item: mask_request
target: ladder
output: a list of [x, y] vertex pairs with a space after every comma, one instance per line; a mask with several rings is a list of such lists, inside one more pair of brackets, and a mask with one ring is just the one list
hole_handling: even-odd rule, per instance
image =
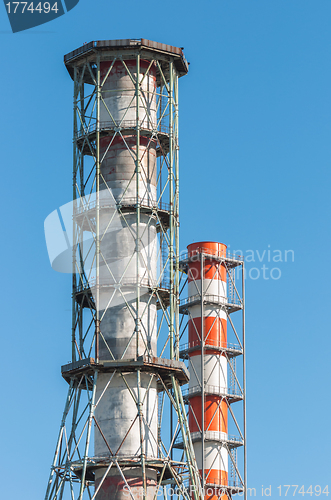
[[230, 268], [229, 271], [228, 286], [228, 302], [230, 303], [234, 303], [235, 301], [235, 290], [234, 286], [235, 282], [235, 268]]

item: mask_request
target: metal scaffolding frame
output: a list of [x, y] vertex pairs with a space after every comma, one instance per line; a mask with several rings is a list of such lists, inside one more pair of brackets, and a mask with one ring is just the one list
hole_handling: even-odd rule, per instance
[[[198, 340], [191, 343], [187, 342], [180, 345], [180, 357], [188, 362], [190, 370], [199, 382], [197, 386], [183, 391], [184, 400], [187, 406], [187, 416], [191, 411], [199, 431], [191, 433], [192, 442], [202, 441], [202, 450], [201, 463], [205, 464], [205, 443], [209, 441], [218, 442], [227, 449], [230, 462], [232, 479], [226, 484], [215, 484], [208, 480], [208, 472], [203, 471], [201, 479], [202, 489], [211, 488], [219, 488], [219, 495], [225, 495], [230, 499], [233, 494], [241, 493], [247, 499], [247, 460], [246, 437], [246, 370], [245, 347], [245, 319], [244, 260], [242, 256], [228, 253], [223, 256], [213, 254], [209, 249], [201, 247], [195, 250], [192, 254], [186, 253], [180, 257], [180, 298], [180, 340], [185, 339], [187, 333], [189, 320], [191, 320]], [[205, 429], [205, 423], [204, 419], [206, 395], [220, 395], [219, 407], [222, 401], [225, 401], [235, 429], [238, 434], [225, 437], [216, 432]], [[226, 358], [231, 383], [226, 392], [220, 393], [219, 388], [209, 385], [204, 375], [204, 355], [208, 350], [217, 351]], [[208, 332], [204, 332], [204, 309], [205, 305], [212, 305], [226, 312], [228, 323], [231, 328], [230, 332], [235, 343], [218, 344], [208, 339], [208, 335], [214, 326], [217, 316]], [[225, 267], [228, 284], [228, 294], [225, 302], [221, 297], [209, 293], [204, 284], [204, 264], [206, 259], [217, 263], [215, 274], [220, 273], [220, 265]], [[200, 273], [201, 279], [200, 287], [195, 283], [197, 294], [186, 298], [186, 286], [188, 279], [189, 262], [199, 261], [201, 265]], [[189, 354], [197, 350], [201, 351], [201, 377], [199, 377], [190, 361]], [[189, 400], [193, 396], [201, 395], [201, 427]], [[198, 332], [190, 312], [190, 307], [200, 305], [201, 325], [201, 336]], [[240, 315], [238, 328], [230, 316], [237, 311]], [[240, 376], [238, 375], [236, 361], [240, 355], [242, 360]], [[242, 458], [240, 467], [237, 460], [237, 452], [239, 448], [243, 449]], [[175, 446], [180, 448], [184, 445], [179, 435], [175, 442]], [[236, 412], [232, 409], [232, 403], [238, 403], [242, 408]], [[241, 423], [238, 422], [238, 415], [241, 419]]]
[[[65, 64], [74, 82], [73, 179], [74, 220], [73, 229], [72, 328], [72, 361], [60, 369], [69, 387], [47, 488], [45, 500], [94, 500], [109, 471], [116, 468], [121, 476], [133, 500], [134, 496], [127, 480], [125, 468], [135, 466], [140, 472], [146, 498], [146, 468], [157, 470], [157, 483], [166, 498], [169, 485], [175, 486], [177, 498], [192, 499], [189, 485], [193, 487], [193, 499], [198, 500], [203, 498], [181, 387], [189, 378], [184, 362], [180, 360], [179, 343], [179, 239], [178, 78], [188, 72], [188, 66], [181, 50], [141, 39], [135, 40], [92, 42], [65, 56]], [[104, 211], [102, 192], [106, 183], [101, 170], [103, 158], [101, 140], [107, 136], [110, 146], [116, 137], [121, 137], [124, 143], [127, 134], [136, 137], [136, 149], [126, 145], [135, 165], [136, 196], [132, 200], [124, 197], [116, 202], [116, 210], [110, 211], [109, 225], [115, 212], [125, 222], [128, 213], [135, 214], [137, 231], [135, 235], [136, 251], [132, 258], [141, 259], [139, 225], [142, 216], [156, 224], [158, 239], [159, 275], [155, 281], [148, 275], [135, 277], [136, 297], [134, 306], [122, 291], [121, 280], [105, 284], [99, 270], [106, 265], [101, 246], [104, 235], [100, 227], [100, 216]], [[141, 301], [141, 290], [148, 290], [149, 301], [156, 301], [158, 312], [158, 358], [153, 354], [148, 343], [143, 356], [137, 354], [134, 359], [115, 358], [108, 346], [110, 359], [105, 361], [99, 357], [100, 342], [104, 342], [102, 330], [102, 313], [97, 305], [107, 286], [109, 294], [108, 309], [116, 290], [120, 290], [123, 301], [135, 319], [135, 327], [130, 340], [135, 337], [140, 343], [145, 339], [141, 318], [149, 304]], [[109, 110], [109, 121], [100, 123], [100, 110], [107, 108], [102, 87], [115, 62], [122, 64], [134, 84], [135, 91], [130, 105], [144, 101], [139, 68], [142, 60], [150, 62], [141, 79], [147, 77], [151, 67], [156, 68], [156, 82], [157, 124], [145, 126], [149, 113], [148, 106], [143, 105], [143, 111], [136, 104], [136, 119], [116, 121]], [[121, 377], [136, 406], [136, 417], [117, 450], [111, 449], [96, 417], [96, 409], [115, 376]], [[157, 200], [147, 202], [140, 192], [138, 175], [143, 163], [138, 153], [141, 133], [156, 144], [157, 162]], [[158, 451], [157, 456], [152, 459], [145, 454], [143, 430], [149, 425], [144, 414], [143, 405], [150, 386], [156, 379], [158, 394], [158, 436], [149, 429]], [[139, 457], [123, 457], [119, 452], [136, 419], [138, 423], [142, 440]], [[163, 438], [162, 433], [170, 424], [161, 425], [168, 399], [175, 417], [171, 436]], [[109, 451], [108, 456], [96, 457], [91, 443], [95, 432], [100, 434]], [[99, 374], [107, 374], [108, 381], [102, 394], [97, 397], [96, 387]], [[102, 79], [100, 68], [102, 61], [110, 61], [108, 74]], [[141, 390], [141, 376], [149, 376], [149, 384], [143, 397]], [[101, 481], [95, 490], [94, 482], [96, 470], [104, 471]], [[127, 378], [133, 374], [137, 379], [136, 392], [131, 389]], [[135, 61], [137, 72], [132, 74], [126, 63], [127, 59]], [[181, 434], [182, 450], [175, 449], [175, 440]], [[90, 240], [85, 240], [86, 233], [90, 233]]]

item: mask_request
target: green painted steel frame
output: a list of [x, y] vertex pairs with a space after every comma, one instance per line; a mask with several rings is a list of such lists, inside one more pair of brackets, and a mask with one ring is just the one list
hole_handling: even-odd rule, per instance
[[[86, 223], [94, 237], [90, 250], [94, 246], [96, 300], [98, 304], [100, 289], [100, 259], [102, 255], [100, 248], [100, 184], [102, 180], [100, 142], [101, 135], [100, 122], [100, 111], [103, 85], [116, 59], [124, 64], [127, 58], [136, 59], [137, 77], [135, 82], [135, 99], [138, 104], [140, 95], [139, 67], [141, 57], [149, 57], [156, 66], [159, 74], [158, 111], [158, 130], [152, 131], [158, 143], [160, 152], [158, 179], [159, 189], [158, 202], [161, 207], [165, 196], [169, 196], [168, 227], [156, 209], [152, 216], [157, 218], [160, 230], [160, 253], [165, 250], [166, 258], [160, 273], [163, 278], [167, 266], [169, 271], [170, 284], [167, 301], [157, 287], [153, 292], [158, 301], [161, 314], [160, 324], [165, 321], [169, 331], [161, 356], [169, 345], [170, 360], [179, 361], [179, 158], [178, 135], [178, 76], [173, 57], [155, 52], [151, 58], [151, 51], [141, 48], [123, 52], [119, 48], [108, 53], [96, 50], [94, 54], [74, 64], [73, 175], [73, 200], [84, 206], [95, 192], [95, 220], [91, 221], [90, 216], [84, 217], [81, 228], [75, 221], [73, 229], [74, 241], [73, 256], [72, 299], [72, 363], [91, 358], [94, 350], [93, 370], [82, 371], [79, 377], [71, 376], [69, 388], [46, 493], [45, 500], [62, 500], [68, 483], [71, 500], [94, 499], [98, 491], [92, 492], [93, 476], [90, 472], [96, 464], [93, 456], [90, 456], [90, 442], [94, 424], [102, 432], [95, 417], [96, 399], [96, 383], [98, 372], [100, 328], [100, 313], [94, 302], [87, 284], [89, 279], [85, 271], [83, 228]], [[176, 415], [177, 425], [168, 450], [161, 439], [158, 443], [159, 454], [164, 459], [158, 483], [163, 486], [166, 496], [166, 483], [177, 486], [178, 498], [191, 499], [189, 492], [184, 486], [186, 480], [193, 488], [193, 499], [199, 500], [203, 497], [179, 380], [172, 374], [170, 388], [158, 374], [158, 380], [164, 394], [168, 397]], [[140, 369], [136, 369], [138, 396], [136, 400], [141, 442], [141, 456], [140, 463], [146, 495], [146, 462], [142, 435], [144, 418], [141, 411], [140, 380]], [[139, 149], [141, 123], [139, 113], [140, 106], [136, 105], [136, 122], [132, 130], [136, 136], [135, 173], [139, 174], [140, 166]], [[126, 464], [116, 456], [117, 451], [107, 463], [102, 482], [111, 468], [116, 466], [124, 481], [133, 500], [133, 496], [122, 469]], [[173, 446], [177, 429], [181, 432], [184, 445], [181, 461], [172, 460]], [[140, 334], [142, 307], [140, 300], [140, 287], [137, 279], [136, 318], [135, 333], [138, 339]], [[136, 175], [136, 218], [138, 231], [140, 219], [139, 175]], [[157, 138], [168, 114], [169, 134], [163, 133], [162, 138], [168, 137], [168, 145]], [[107, 74], [101, 82], [100, 62], [106, 59], [112, 61]], [[110, 376], [109, 384], [115, 373], [119, 373], [126, 384], [131, 396], [135, 399], [121, 369], [116, 369]], [[93, 159], [91, 167], [86, 166], [86, 156]], [[136, 239], [137, 259], [139, 252], [139, 233]], [[115, 133], [123, 137], [119, 126]], [[173, 479], [163, 480], [165, 474]], [[150, 383], [156, 375], [152, 373]], [[161, 178], [165, 169], [166, 177]], [[125, 216], [119, 207], [120, 215]]]

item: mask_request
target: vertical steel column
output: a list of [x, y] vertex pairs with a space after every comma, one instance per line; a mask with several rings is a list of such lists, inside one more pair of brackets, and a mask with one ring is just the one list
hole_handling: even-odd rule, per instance
[[[169, 181], [170, 215], [170, 227], [169, 236], [170, 240], [169, 253], [170, 279], [170, 356], [170, 360], [176, 357], [174, 349], [174, 303], [176, 290], [174, 280], [174, 270], [173, 266], [174, 256], [173, 248], [174, 228], [174, 223], [175, 207], [173, 201], [173, 67], [172, 60], [169, 64], [169, 175]], [[170, 413], [171, 413], [170, 420], [170, 430], [172, 436], [173, 432], [173, 410], [171, 404]], [[171, 459], [173, 459], [173, 449], [171, 449]], [[176, 279], [176, 270], [175, 272], [175, 281]]]
[[[77, 167], [77, 118], [78, 96], [79, 91], [78, 78], [78, 68], [74, 68], [74, 94], [73, 99], [74, 103], [73, 110], [73, 156], [73, 202], [75, 205], [76, 199]], [[76, 361], [75, 331], [76, 315], [76, 305], [75, 294], [77, 286], [75, 263], [75, 259], [76, 249], [73, 245], [72, 252], [72, 341], [72, 362]], [[77, 236], [76, 233], [76, 225], [73, 219], [73, 241], [76, 241]]]
[[245, 338], [245, 274], [244, 261], [242, 264], [242, 302], [243, 306], [242, 313], [242, 334], [243, 356], [243, 390], [244, 394], [243, 405], [243, 424], [244, 446], [244, 500], [247, 500], [247, 446], [246, 423], [246, 361]]
[[169, 237], [170, 241], [169, 248], [170, 283], [170, 355], [170, 359], [174, 359], [174, 314], [175, 298], [174, 275], [174, 200], [173, 177], [173, 149], [174, 145], [173, 134], [173, 60], [170, 60], [169, 65], [169, 180], [170, 178], [169, 187], [170, 209], [170, 220]]
[[136, 277], [137, 281], [136, 300], [136, 356], [139, 357], [139, 347], [140, 325], [139, 317], [140, 305], [140, 293], [139, 270], [140, 240], [139, 242], [140, 208], [139, 190], [140, 170], [140, 160], [139, 156], [140, 140], [140, 125], [139, 121], [140, 99], [140, 86], [139, 82], [140, 68], [140, 54], [137, 52], [136, 59], [136, 87], [135, 91], [136, 95]]
[[175, 359], [179, 361], [179, 307], [178, 303], [179, 299], [179, 257], [180, 253], [179, 240], [179, 150], [178, 141], [179, 131], [178, 88], [178, 75], [176, 72], [174, 80], [174, 90], [175, 124], [175, 130], [176, 142], [174, 146], [175, 148], [175, 208], [174, 212], [175, 218], [175, 246], [176, 250], [175, 265], [175, 298], [176, 302], [175, 313], [175, 342], [176, 346], [175, 355]]
[[[84, 177], [84, 156], [80, 154], [79, 165], [79, 190], [78, 188], [80, 198], [83, 198], [85, 194]], [[78, 307], [80, 313], [78, 317], [79, 340], [79, 358], [81, 358], [80, 353], [83, 352], [83, 347], [84, 343], [83, 338], [83, 318], [82, 309], [80, 305]], [[85, 108], [84, 104], [85, 90], [84, 82], [80, 80], [79, 90], [80, 89], [79, 95], [80, 99], [79, 117], [83, 117], [85, 114]], [[78, 230], [79, 236], [79, 250], [80, 248], [79, 257], [79, 269], [81, 273], [84, 268], [83, 255], [84, 249], [83, 236], [83, 232]], [[81, 134], [83, 129], [83, 124], [81, 120], [80, 129]], [[76, 275], [75, 274], [74, 278], [77, 285]], [[77, 269], [73, 271], [77, 274]], [[77, 203], [75, 207], [77, 210]], [[77, 191], [76, 194], [76, 198], [77, 200]], [[76, 225], [73, 220], [74, 226]], [[78, 238], [74, 240], [76, 242]], [[77, 229], [75, 227], [75, 232]], [[78, 186], [78, 179], [77, 184]], [[74, 299], [74, 293], [73, 296]]]
[[140, 436], [141, 450], [142, 479], [143, 477], [143, 500], [147, 499], [146, 498], [147, 486], [146, 478], [145, 457], [145, 444], [144, 440], [143, 417], [142, 410], [141, 387], [141, 383], [140, 370], [137, 370], [137, 403], [139, 422]]
[[200, 251], [200, 265], [201, 287], [201, 430], [202, 444], [201, 448], [202, 456], [202, 486], [203, 492], [205, 489], [205, 366], [205, 360], [204, 356], [205, 352], [204, 325], [204, 294], [205, 296], [204, 287], [204, 276], [205, 272], [204, 267], [204, 257], [203, 248]]
[[83, 460], [82, 476], [81, 479], [79, 495], [78, 500], [82, 500], [85, 487], [85, 482], [87, 461], [89, 457], [88, 451], [89, 452], [90, 441], [92, 426], [93, 419], [95, 406], [95, 397], [97, 382], [97, 378], [98, 372], [95, 370], [94, 377], [92, 395], [90, 403], [90, 407], [87, 432], [85, 448]]
[[98, 53], [97, 58], [97, 84], [96, 107], [97, 105], [96, 114], [96, 302], [97, 306], [95, 312], [96, 316], [95, 331], [95, 352], [96, 362], [99, 362], [99, 348], [100, 326], [100, 313], [98, 305], [100, 304], [100, 102], [101, 98], [100, 65], [100, 56]]
[[[169, 175], [169, 187], [170, 209], [170, 227], [169, 236], [170, 240], [169, 253], [170, 279], [170, 355], [170, 359], [176, 358], [176, 352], [174, 349], [174, 318], [176, 290], [176, 284], [177, 280], [176, 269], [174, 274], [174, 254], [173, 250], [174, 228], [174, 220], [176, 208], [173, 197], [173, 149], [174, 145], [173, 140], [173, 62], [170, 60], [169, 67]], [[173, 434], [173, 410], [171, 405], [170, 413], [171, 413], [170, 423], [171, 435]], [[173, 449], [171, 449], [171, 459], [173, 459]]]

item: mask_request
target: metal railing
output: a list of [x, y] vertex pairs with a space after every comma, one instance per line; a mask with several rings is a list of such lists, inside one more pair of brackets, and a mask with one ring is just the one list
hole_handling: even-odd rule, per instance
[[[138, 284], [149, 289], [163, 289], [170, 290], [170, 280], [166, 278], [159, 280], [154, 281], [148, 278], [143, 278], [138, 280], [137, 277], [126, 277], [122, 279], [118, 282], [114, 281], [110, 275], [109, 278], [105, 279], [99, 278], [99, 286], [104, 287], [109, 287], [118, 288], [128, 286], [134, 287]], [[97, 278], [93, 277], [88, 280], [89, 281], [84, 283], [80, 282], [76, 287], [76, 292], [81, 292], [96, 287], [96, 279]]]
[[[237, 306], [242, 307], [242, 300], [237, 297], [230, 298], [218, 295], [210, 294], [203, 294], [203, 298], [204, 302], [207, 302], [219, 305], [228, 306], [228, 305], [233, 306]], [[201, 300], [201, 294], [198, 294], [185, 298], [180, 301], [180, 306], [189, 305], [196, 302]]]
[[[239, 392], [235, 389], [227, 387], [223, 387], [206, 384], [204, 387], [205, 394], [210, 394], [223, 396], [227, 397], [228, 396], [232, 397], [243, 398], [243, 393]], [[182, 390], [182, 394], [186, 397], [195, 394], [201, 393], [202, 390], [201, 385], [195, 385], [197, 386], [190, 387]]]
[[[113, 121], [100, 121], [99, 131], [119, 131], [123, 129], [130, 129], [137, 130], [137, 120], [121, 120], [120, 123], [116, 123]], [[169, 135], [169, 126], [165, 125], [161, 122], [153, 123], [153, 120], [147, 117], [139, 121], [139, 128], [144, 130], [148, 130], [154, 133], [160, 133], [164, 134]], [[97, 129], [97, 124], [98, 123], [94, 122], [89, 124], [84, 124], [87, 126], [77, 131], [75, 138], [78, 139], [82, 138], [87, 135], [96, 131]]]
[[[230, 443], [243, 444], [242, 438], [236, 435], [227, 434], [223, 432], [217, 431], [210, 431], [206, 430], [204, 434], [206, 440], [218, 441], [226, 443]], [[195, 432], [191, 432], [191, 438], [193, 441], [201, 439], [202, 435], [202, 431], [197, 431]], [[180, 434], [175, 441], [175, 445], [179, 445], [183, 442]]]
[[207, 477], [205, 481], [205, 485], [207, 489], [209, 485], [210, 486], [214, 486], [215, 487], [228, 489], [229, 487], [232, 488], [238, 488], [243, 489], [243, 486], [241, 482], [234, 480], [229, 480], [228, 478], [227, 484], [222, 484], [220, 478], [218, 481], [215, 477], [210, 479]]
[[[137, 197], [130, 197], [128, 198], [124, 196], [120, 201], [115, 200], [102, 200], [102, 194], [99, 203], [100, 210], [105, 209], [118, 209], [124, 206], [130, 206], [137, 207]], [[156, 210], [161, 210], [166, 212], [170, 212], [170, 204], [165, 203], [161, 201], [157, 201], [149, 198], [150, 197], [138, 197], [138, 202], [139, 206]], [[95, 209], [97, 205], [97, 201], [95, 199], [91, 201], [86, 203], [82, 202], [79, 206], [74, 206], [74, 215], [81, 215], [81, 214]], [[112, 194], [109, 194], [109, 198], [111, 198]], [[108, 193], [105, 189], [103, 192]], [[77, 201], [75, 205], [78, 205]]]
[[[243, 485], [240, 481], [232, 480], [228, 479], [225, 485], [223, 482], [222, 484], [221, 479], [211, 478], [211, 480], [208, 476], [205, 481], [205, 490], [208, 490], [208, 488], [211, 488], [224, 489], [225, 492], [230, 488], [241, 490], [245, 489], [244, 488]], [[192, 491], [191, 488], [190, 481], [188, 480], [184, 480], [186, 481], [183, 481], [184, 486], [188, 491]], [[219, 495], [222, 493], [218, 493], [218, 498], [222, 498]], [[207, 496], [209, 496], [207, 491], [206, 492]]]
[[231, 253], [227, 251], [217, 252], [219, 251], [213, 251], [209, 248], [203, 247], [199, 247], [190, 252], [186, 252], [180, 255], [180, 260], [186, 261], [190, 259], [194, 260], [194, 256], [198, 260], [200, 254], [203, 253], [207, 259], [210, 258], [216, 257], [217, 259], [235, 261], [243, 261], [244, 257], [242, 255], [235, 253]]
[[[206, 338], [208, 339], [205, 339], [204, 347], [207, 348], [213, 348], [221, 350], [231, 350], [235, 351], [242, 352], [242, 350], [238, 344], [228, 343], [223, 341], [219, 341]], [[180, 345], [180, 351], [186, 351], [190, 349], [193, 349], [197, 347], [201, 347], [201, 341], [198, 339], [193, 341]]]

